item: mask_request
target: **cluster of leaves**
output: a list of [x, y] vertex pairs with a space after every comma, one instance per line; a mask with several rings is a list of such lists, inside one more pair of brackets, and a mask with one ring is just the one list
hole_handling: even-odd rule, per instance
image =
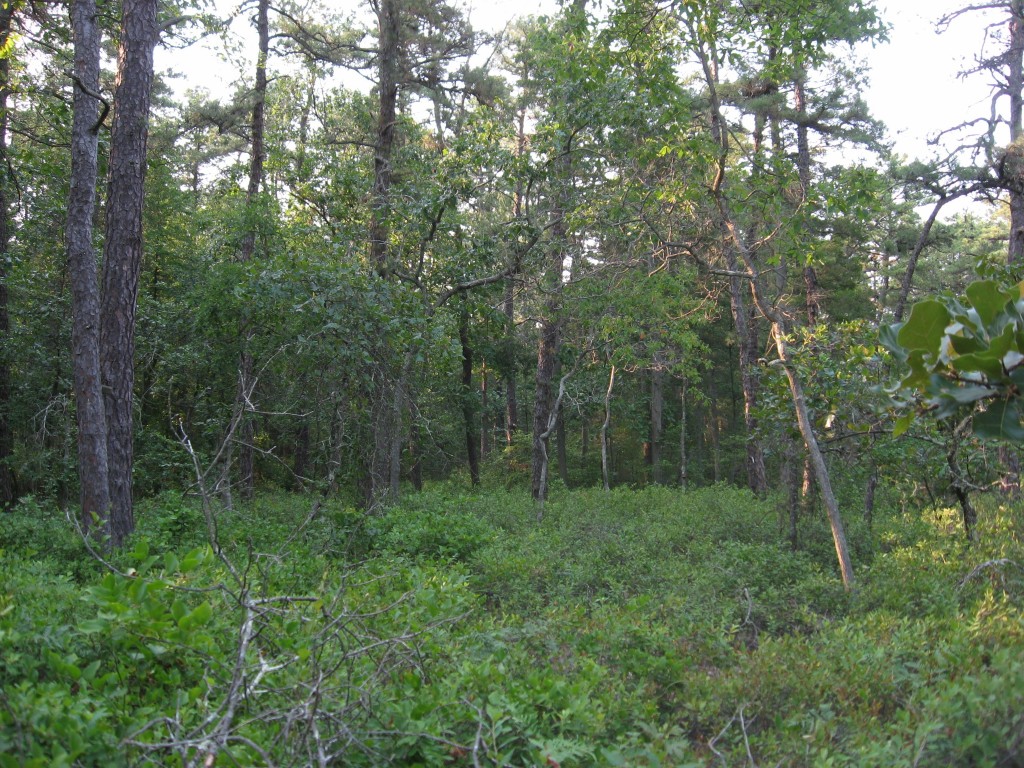
[[[939, 419], [972, 415], [974, 434], [979, 437], [1024, 442], [1020, 396], [1024, 380], [1024, 282], [1007, 288], [992, 280], [979, 280], [969, 284], [963, 297], [940, 296], [915, 303], [908, 321], [882, 328], [881, 343], [910, 370], [892, 391], [905, 405], [916, 403]], [[898, 435], [907, 429], [918, 412], [911, 409], [897, 422], [894, 433]]]

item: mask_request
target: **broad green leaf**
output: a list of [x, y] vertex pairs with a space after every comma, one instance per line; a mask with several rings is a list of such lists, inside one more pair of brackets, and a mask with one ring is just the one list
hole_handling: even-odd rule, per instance
[[992, 396], [996, 392], [993, 388], [985, 386], [966, 386], [964, 387], [956, 387], [945, 393], [960, 404], [967, 405]]
[[911, 411], [899, 417], [895, 422], [892, 433], [893, 437], [898, 437], [905, 433], [915, 419], [915, 413]]
[[934, 300], [925, 300], [914, 305], [909, 319], [899, 331], [897, 338], [899, 344], [909, 350], [921, 350], [931, 354], [937, 354], [946, 328], [950, 323], [952, 318], [948, 310], [941, 302]]
[[1024, 442], [1024, 427], [1021, 426], [1019, 409], [1016, 400], [1006, 399], [991, 402], [984, 412], [975, 416], [973, 424], [974, 433], [977, 437], [985, 439], [1002, 439], [1019, 443]]
[[905, 323], [897, 323], [892, 325], [882, 326], [879, 331], [879, 340], [882, 346], [891, 352], [900, 360], [905, 360], [907, 355], [907, 350], [898, 342], [898, 333]]
[[951, 346], [957, 355], [970, 354], [982, 349], [984, 345], [976, 338], [972, 336], [966, 336], [952, 335], [948, 337]]
[[929, 381], [930, 372], [923, 359], [925, 354], [924, 350], [917, 349], [911, 352], [907, 359], [907, 363], [910, 368], [910, 372], [901, 382], [901, 387], [913, 389], [927, 385]]
[[989, 349], [991, 356], [1002, 359], [1010, 350], [1014, 346], [1016, 330], [1012, 324], [1006, 326], [1002, 332], [990, 342]]
[[991, 357], [986, 353], [963, 355], [952, 360], [951, 365], [957, 371], [962, 373], [975, 372], [982, 372], [989, 380], [997, 381], [1003, 378], [1004, 373], [1000, 357]]
[[966, 288], [967, 296], [972, 305], [978, 313], [985, 326], [991, 325], [1007, 303], [1012, 298], [1011, 294], [1000, 289], [996, 282], [989, 280], [976, 281]]

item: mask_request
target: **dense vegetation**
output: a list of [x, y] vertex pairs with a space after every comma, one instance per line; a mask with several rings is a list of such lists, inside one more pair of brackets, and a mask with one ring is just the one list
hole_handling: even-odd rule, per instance
[[218, 516], [220, 555], [206, 545], [198, 506], [169, 493], [143, 504], [135, 547], [112, 556], [109, 571], [94, 559], [52, 506], [30, 500], [2, 519], [3, 655], [0, 754], [4, 765], [204, 764], [205, 756], [220, 753], [217, 765], [820, 765], [1018, 765], [1024, 757], [1024, 662], [1021, 657], [1024, 580], [1020, 511], [984, 505], [980, 546], [965, 545], [953, 510], [909, 511], [850, 530], [861, 585], [848, 595], [837, 578], [828, 530], [819, 519], [805, 519], [806, 545], [794, 551], [785, 540], [776, 509], [745, 491], [718, 486], [682, 494], [666, 489], [554, 492], [540, 524], [521, 490], [467, 494], [461, 487], [439, 486], [373, 518], [330, 501], [311, 509], [307, 498], [278, 494]]
[[[863, 52], [886, 38], [886, 23], [870, 0], [569, 1], [549, 17], [519, 19], [498, 35], [474, 30], [461, 6], [437, 0], [370, 0], [351, 14], [318, 2], [246, 2], [235, 21], [199, 0], [47, 3], [13, 0], [0, 14], [0, 765], [683, 766], [687, 765], [1024, 765], [1024, 559], [1019, 446], [1024, 442], [1024, 9], [1018, 0], [968, 5], [941, 20], [944, 28], [977, 13], [990, 24], [977, 69], [996, 82], [991, 111], [935, 130], [940, 153], [924, 159], [895, 156], [863, 96]], [[153, 49], [191, 49], [202, 38], [236, 62], [242, 38], [256, 51], [230, 95], [187, 89], [153, 68]]]

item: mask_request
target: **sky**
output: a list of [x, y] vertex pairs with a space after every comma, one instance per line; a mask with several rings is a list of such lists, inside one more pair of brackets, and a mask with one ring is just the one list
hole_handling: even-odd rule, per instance
[[873, 114], [887, 124], [897, 152], [912, 157], [927, 158], [935, 151], [927, 142], [942, 129], [957, 125], [974, 116], [989, 114], [991, 95], [990, 83], [983, 74], [964, 79], [958, 75], [974, 65], [975, 58], [983, 49], [987, 24], [998, 19], [998, 15], [964, 14], [939, 35], [935, 24], [943, 14], [965, 4], [954, 0], [884, 0], [878, 4], [882, 17], [892, 25], [889, 42], [861, 51], [871, 68], [870, 85], [864, 97]]
[[[877, 0], [876, 5], [883, 19], [892, 25], [889, 42], [860, 48], [858, 52], [870, 67], [869, 85], [864, 95], [872, 114], [886, 124], [896, 152], [911, 158], [927, 159], [937, 151], [927, 142], [941, 130], [958, 124], [971, 117], [988, 113], [991, 90], [984, 76], [962, 79], [958, 74], [971, 66], [984, 45], [986, 24], [994, 21], [992, 15], [968, 14], [955, 21], [941, 34], [936, 33], [936, 23], [942, 14], [965, 5], [961, 0]], [[215, 94], [227, 94], [230, 81], [239, 75], [236, 69], [218, 62], [210, 52], [159, 50], [157, 68], [172, 68], [186, 72], [182, 85], [205, 87]], [[512, 16], [555, 12], [557, 0], [522, 0], [514, 3], [503, 0], [468, 0], [475, 27], [498, 29]], [[240, 17], [232, 27], [242, 44], [254, 48], [255, 33]], [[251, 77], [251, 65], [244, 65], [243, 78]], [[355, 7], [358, 0], [339, 0]]]

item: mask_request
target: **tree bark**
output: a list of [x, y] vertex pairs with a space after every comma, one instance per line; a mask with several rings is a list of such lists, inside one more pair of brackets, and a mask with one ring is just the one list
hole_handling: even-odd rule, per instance
[[[72, 298], [72, 347], [74, 388], [76, 403], [78, 466], [82, 530], [89, 530], [94, 518], [106, 529], [111, 509], [107, 452], [107, 434], [100, 361], [100, 299], [96, 253], [93, 244], [93, 222], [98, 174], [98, 139], [100, 115], [100, 33], [95, 0], [74, 0], [70, 10], [74, 40], [74, 78], [70, 186], [65, 231]], [[8, 66], [5, 58], [0, 67]]]
[[153, 55], [159, 32], [156, 0], [123, 0], [121, 33], [110, 149], [101, 311], [101, 365], [105, 398], [111, 509], [109, 526], [111, 545], [118, 548], [134, 529], [132, 498], [134, 353], [135, 349], [135, 322], [142, 253], [142, 218], [150, 101], [153, 77]]
[[[10, 59], [6, 55], [0, 58], [0, 339], [4, 339], [4, 345], [0, 349], [0, 508], [4, 508], [11, 504], [15, 496], [14, 479], [10, 464], [13, 448], [13, 438], [10, 415], [11, 405], [11, 372], [7, 347], [10, 326], [8, 301], [7, 274], [11, 222], [9, 212], [10, 202], [8, 194], [9, 176], [9, 165], [7, 140], [8, 120], [8, 99], [10, 92]], [[14, 11], [14, 3], [6, 3], [0, 7], [0, 48], [6, 47], [9, 41]]]
[[[1024, 4], [1018, 0], [1012, 0], [1008, 5], [1011, 19], [1009, 24], [1010, 38], [1009, 49], [1007, 53], [1008, 75], [1006, 86], [1010, 101], [1010, 139], [1012, 144], [1018, 142], [1024, 133]], [[1008, 248], [1008, 264], [1018, 263], [1024, 256], [1024, 187], [1020, 183], [1011, 186], [1009, 192], [1011, 221]]]
[[400, 36], [398, 0], [377, 0], [376, 9], [379, 31], [378, 70], [378, 109], [374, 155], [374, 169], [370, 231], [370, 260], [373, 267], [382, 278], [393, 271], [389, 246], [390, 229], [391, 193], [393, 174], [393, 152], [397, 111]]

